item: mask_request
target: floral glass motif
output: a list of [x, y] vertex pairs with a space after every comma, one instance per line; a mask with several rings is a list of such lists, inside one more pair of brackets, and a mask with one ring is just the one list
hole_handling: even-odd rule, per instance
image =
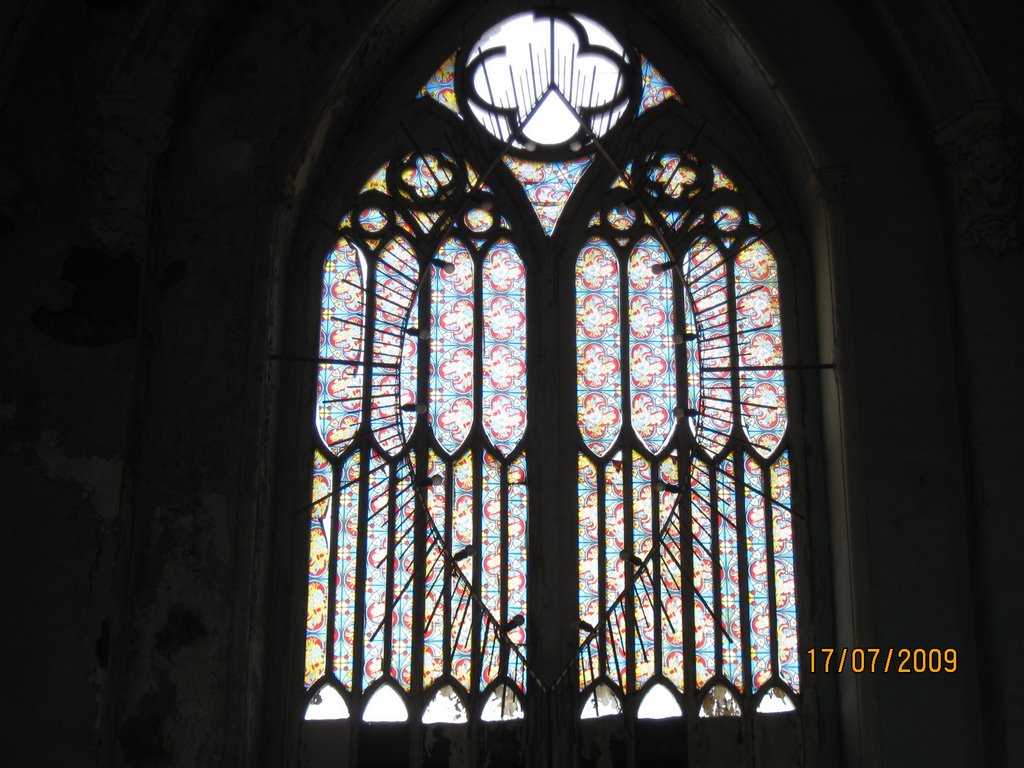
[[482, 297], [484, 312], [482, 399], [484, 431], [492, 444], [502, 455], [509, 455], [521, 441], [526, 429], [526, 312], [525, 267], [514, 245], [503, 237], [491, 247], [483, 264]]
[[670, 438], [675, 423], [673, 413], [676, 402], [676, 366], [674, 341], [675, 319], [671, 271], [654, 275], [653, 268], [667, 260], [668, 256], [655, 238], [648, 234], [637, 243], [629, 258], [629, 342], [631, 420], [635, 434], [651, 454], [658, 454]]
[[431, 98], [457, 115], [460, 115], [458, 104], [455, 92], [455, 61], [457, 53], [453, 53], [441, 66], [427, 82], [420, 91], [418, 96]]
[[579, 429], [588, 448], [600, 457], [607, 453], [619, 434], [623, 418], [621, 365], [622, 365], [620, 307], [620, 271], [618, 259], [608, 242], [594, 237], [581, 252], [576, 265], [577, 318], [576, 329], [577, 373], [577, 418]]
[[739, 375], [740, 398], [743, 405], [741, 416], [744, 432], [754, 449], [763, 457], [769, 457], [782, 441], [787, 425], [786, 391], [784, 372], [782, 368], [782, 340], [776, 263], [770, 249], [764, 241], [754, 237], [737, 255], [734, 268], [737, 300], [738, 358], [742, 366]]
[[787, 419], [777, 265], [757, 217], [746, 210], [739, 188], [718, 166], [681, 150], [637, 157], [611, 185], [610, 193], [630, 195], [590, 220], [589, 237], [576, 261], [579, 541], [579, 616], [584, 635], [579, 652], [579, 689], [584, 697], [601, 684], [624, 696], [655, 679], [683, 691], [689, 666], [699, 693], [718, 685], [734, 701], [782, 682], [792, 694], [800, 691], [789, 454], [785, 446]]
[[444, 268], [433, 267], [433, 296], [431, 325], [430, 420], [436, 440], [444, 451], [451, 455], [463, 444], [474, 421], [474, 341], [475, 337], [474, 264], [469, 250], [457, 240], [449, 239], [439, 247], [439, 258], [452, 266]]
[[[324, 260], [315, 424], [320, 445], [314, 454], [307, 599], [305, 684], [312, 697], [322, 690], [340, 693], [347, 713], [352, 701], [368, 717], [378, 693], [386, 689], [407, 707], [405, 696], [447, 685], [459, 701], [475, 702], [470, 689], [478, 681], [476, 708], [482, 706], [487, 684], [505, 685], [510, 695], [526, 692], [526, 573], [528, 509], [525, 456], [521, 446], [526, 426], [526, 269], [505, 217], [493, 212], [493, 193], [466, 164], [441, 152], [396, 157], [374, 172], [341, 222], [339, 241]], [[448, 200], [474, 194], [482, 207], [447, 208]]]
[[[446, 577], [446, 562], [441, 549], [431, 548], [425, 558], [425, 591], [423, 635], [423, 685], [428, 688], [443, 675], [445, 664], [445, 630], [449, 607], [446, 595], [449, 587]], [[429, 455], [428, 476], [438, 478], [438, 482], [426, 488], [426, 502], [431, 530], [446, 531], [445, 515], [448, 495], [448, 467], [436, 452], [431, 451]]]
[[523, 189], [540, 222], [545, 235], [551, 235], [569, 198], [580, 179], [593, 162], [593, 156], [582, 157], [569, 161], [540, 162], [506, 155], [502, 159]]
[[360, 425], [363, 388], [362, 356], [364, 340], [363, 328], [366, 301], [364, 288], [366, 276], [365, 260], [359, 250], [345, 238], [340, 238], [335, 248], [324, 261], [317, 391], [318, 402], [317, 423], [319, 433], [326, 447], [337, 456], [349, 446]]
[[769, 474], [772, 523], [773, 558], [775, 587], [776, 643], [778, 650], [778, 671], [783, 680], [797, 693], [800, 689], [794, 554], [791, 503], [791, 475], [788, 452], [784, 451], [770, 467]]
[[356, 602], [353, 586], [357, 579], [360, 483], [362, 467], [357, 454], [351, 454], [341, 466], [337, 499], [340, 513], [335, 540], [335, 594], [334, 669], [335, 678], [344, 686], [350, 687], [353, 679], [353, 646], [355, 638]]
[[640, 55], [640, 61], [642, 92], [637, 112], [638, 115], [652, 109], [668, 99], [678, 99], [677, 92], [664, 78], [645, 56]]
[[305, 656], [305, 684], [307, 689], [323, 676], [326, 670], [329, 588], [330, 535], [332, 530], [331, 499], [333, 488], [330, 462], [323, 454], [316, 452], [313, 462], [313, 483], [310, 528]]

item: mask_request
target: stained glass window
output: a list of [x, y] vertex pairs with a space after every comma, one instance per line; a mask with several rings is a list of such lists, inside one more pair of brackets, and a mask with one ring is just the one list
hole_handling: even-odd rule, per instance
[[[305, 643], [306, 718], [459, 723], [524, 718], [532, 700], [569, 686], [582, 720], [633, 713], [639, 719], [690, 716], [720, 717], [795, 709], [801, 691], [792, 481], [778, 264], [761, 211], [753, 211], [726, 161], [671, 136], [683, 98], [648, 58], [584, 16], [551, 11], [515, 15], [446, 59], [415, 95], [417, 107], [447, 127], [441, 136], [412, 138], [406, 151], [380, 159], [339, 221], [336, 242], [323, 261], [310, 503]], [[580, 643], [555, 681], [535, 676], [529, 594], [542, 575], [528, 557], [532, 531], [577, 543], [576, 603], [563, 606], [578, 624]], [[539, 285], [570, 277], [569, 299], [546, 316], [558, 327], [544, 327], [530, 316]], [[576, 354], [538, 373], [527, 368], [545, 334], [559, 335]], [[575, 498], [538, 496], [531, 482], [537, 467], [569, 479]], [[576, 414], [564, 432], [530, 417], [539, 401], [544, 413]]]
[[634, 208], [624, 203], [593, 219], [576, 264], [579, 515], [579, 613], [585, 637], [579, 659], [579, 688], [585, 697], [604, 685], [617, 696], [656, 689], [661, 699], [695, 685], [709, 715], [738, 714], [743, 694], [785, 696], [800, 692], [789, 453], [785, 448], [787, 417], [777, 265], [757, 217], [746, 208], [739, 189], [718, 166], [683, 150], [651, 153], [628, 164], [611, 186], [635, 191]]
[[[338, 243], [324, 262], [316, 421], [321, 445], [314, 453], [310, 534], [305, 684], [320, 701], [328, 690], [344, 704], [337, 712], [361, 711], [365, 721], [406, 720], [407, 694], [428, 689], [436, 694], [429, 718], [456, 717], [474, 689], [506, 698], [505, 718], [523, 710], [511, 702], [527, 691], [526, 651], [527, 459], [521, 443], [527, 427], [526, 324], [526, 268], [506, 221], [493, 213], [493, 194], [468, 165], [441, 152], [405, 155], [381, 167], [365, 184], [350, 213], [343, 216]], [[472, 193], [478, 203], [453, 217], [438, 202]]]

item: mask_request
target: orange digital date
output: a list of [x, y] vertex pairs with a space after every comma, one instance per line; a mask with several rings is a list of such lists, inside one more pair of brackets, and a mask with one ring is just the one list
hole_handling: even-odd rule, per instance
[[958, 658], [956, 649], [952, 648], [941, 649], [909, 648], [890, 649], [872, 648], [847, 648], [812, 648], [807, 651], [809, 659], [809, 672], [840, 673], [848, 670], [857, 673], [874, 672], [921, 673], [951, 673], [957, 670]]

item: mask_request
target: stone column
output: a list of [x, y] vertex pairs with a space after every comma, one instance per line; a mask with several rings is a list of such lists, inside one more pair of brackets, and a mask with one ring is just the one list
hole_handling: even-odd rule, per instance
[[1024, 756], [1024, 741], [1014, 736], [1011, 724], [1024, 718], [1024, 704], [1016, 694], [1024, 681], [1019, 665], [1003, 663], [1017, 652], [1013, 640], [1024, 631], [1024, 617], [996, 598], [1019, 580], [1019, 543], [1024, 531], [1018, 510], [1022, 425], [1018, 383], [1024, 375], [1024, 359], [1018, 334], [1024, 322], [1024, 264], [1019, 224], [1021, 217], [1021, 155], [1024, 133], [1002, 103], [981, 103], [935, 129], [935, 140], [946, 163], [951, 195], [957, 208], [955, 253], [951, 270], [950, 295], [957, 314], [953, 319], [958, 355], [957, 386], [965, 471], [967, 552], [973, 607], [986, 751], [984, 762], [995, 765], [1017, 764]]

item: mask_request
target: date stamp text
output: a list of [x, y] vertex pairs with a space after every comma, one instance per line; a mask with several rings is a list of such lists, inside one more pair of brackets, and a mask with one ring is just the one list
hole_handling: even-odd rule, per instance
[[957, 671], [958, 657], [956, 648], [852, 648], [812, 648], [807, 650], [810, 673], [841, 673], [848, 671], [855, 673], [952, 673]]

